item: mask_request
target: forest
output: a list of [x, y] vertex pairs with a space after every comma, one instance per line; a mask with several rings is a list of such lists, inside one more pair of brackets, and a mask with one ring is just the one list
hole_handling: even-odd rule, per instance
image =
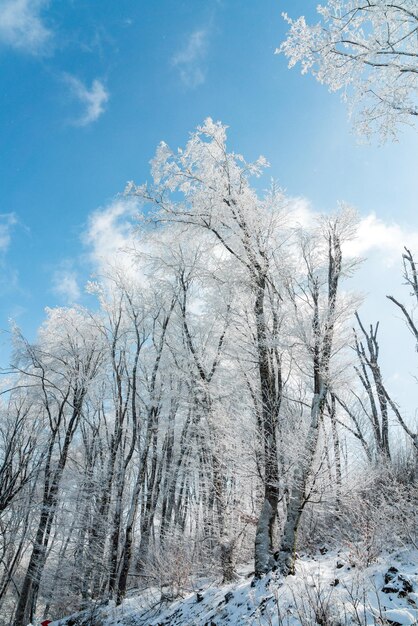
[[[344, 553], [346, 561], [359, 570], [372, 566], [388, 551], [418, 550], [418, 423], [403, 409], [385, 376], [380, 349], [380, 319], [366, 319], [358, 310], [366, 297], [351, 285], [357, 271], [368, 262], [355, 253], [360, 214], [342, 201], [333, 212], [307, 212], [277, 183], [264, 156], [252, 161], [228, 147], [228, 126], [207, 116], [178, 149], [160, 142], [150, 163], [149, 182], [129, 182], [120, 197], [136, 209], [130, 228], [134, 245], [112, 260], [86, 285], [93, 304], [50, 307], [34, 341], [29, 341], [13, 322], [11, 363], [2, 374], [0, 411], [0, 626], [23, 626], [80, 615], [62, 624], [104, 625], [93, 609], [121, 606], [136, 594], [152, 591], [161, 608], [215, 581], [229, 590], [239, 583], [245, 563], [252, 587], [294, 576], [301, 558]], [[400, 124], [413, 124], [418, 111], [418, 8], [415, 0], [364, 2], [360, 0], [330, 0], [320, 10], [323, 29], [286, 17], [290, 31], [279, 52], [334, 90], [347, 89], [357, 131], [365, 137], [397, 138]], [[352, 595], [352, 611], [336, 619], [317, 588], [295, 618], [284, 617], [276, 595], [275, 621], [262, 611], [250, 621], [206, 621], [210, 624], [344, 625], [411, 624], [371, 610]], [[411, 345], [418, 349], [418, 253], [406, 246], [399, 250], [398, 275], [404, 298], [387, 293], [395, 322], [409, 331]], [[410, 614], [418, 620], [418, 597], [411, 586], [393, 591], [409, 598]], [[204, 624], [196, 621], [157, 621], [145, 616], [138, 620], [105, 624]], [[400, 352], [389, 358], [403, 361]]]

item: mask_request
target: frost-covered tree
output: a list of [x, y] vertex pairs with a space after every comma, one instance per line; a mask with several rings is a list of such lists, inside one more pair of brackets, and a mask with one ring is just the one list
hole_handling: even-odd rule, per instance
[[267, 163], [262, 157], [253, 163], [246, 162], [242, 155], [227, 151], [225, 126], [208, 119], [193, 134], [184, 150], [172, 151], [165, 143], [161, 143], [152, 162], [153, 185], [129, 185], [127, 191], [147, 203], [151, 204], [155, 220], [164, 223], [174, 222], [185, 225], [193, 232], [205, 231], [211, 235], [214, 243], [222, 253], [230, 255], [244, 276], [243, 284], [247, 287], [252, 304], [254, 325], [253, 340], [255, 346], [259, 380], [260, 405], [259, 435], [263, 445], [264, 500], [258, 522], [255, 553], [255, 567], [257, 576], [267, 572], [273, 565], [273, 536], [279, 498], [278, 453], [277, 448], [277, 424], [282, 396], [282, 380], [280, 365], [275, 352], [269, 349], [270, 331], [267, 297], [268, 290], [278, 291], [271, 268], [279, 265], [280, 249], [286, 237], [283, 222], [286, 199], [275, 187], [261, 199], [250, 183], [250, 178], [260, 176]]
[[[44, 448], [42, 435], [44, 424], [41, 416], [31, 402], [25, 388], [15, 387], [16, 381], [11, 378], [3, 381], [4, 386], [0, 412], [0, 614], [8, 613], [4, 603], [11, 586], [15, 585], [15, 575], [24, 554], [30, 521], [30, 510], [27, 505], [36, 489], [42, 465]], [[8, 388], [9, 382], [13, 388]]]
[[[115, 263], [88, 290], [97, 298], [94, 312], [83, 308], [50, 310], [33, 346], [16, 333], [16, 361], [1, 389], [0, 424], [0, 625], [26, 626], [33, 617], [54, 618], [110, 599], [122, 602], [131, 587], [160, 589], [162, 598], [175, 597], [187, 588], [193, 575], [218, 576], [229, 582], [235, 578], [234, 560], [249, 561], [254, 554], [256, 578], [278, 565], [284, 574], [294, 571], [295, 547], [313, 548], [317, 537], [356, 537], [364, 526], [363, 509], [348, 496], [354, 481], [362, 481], [364, 467], [377, 475], [376, 485], [384, 486], [397, 462], [399, 445], [392, 448], [390, 410], [407, 436], [407, 455], [417, 447], [416, 430], [407, 423], [386, 390], [378, 359], [377, 327], [360, 326], [353, 352], [351, 331], [356, 304], [351, 294], [340, 287], [343, 278], [350, 274], [357, 261], [345, 258], [345, 242], [355, 230], [355, 214], [349, 209], [300, 224], [292, 216], [285, 196], [275, 187], [263, 193], [251, 178], [262, 174], [264, 159], [252, 164], [226, 148], [226, 127], [208, 120], [192, 136], [184, 149], [174, 152], [162, 143], [153, 162], [153, 184], [129, 188], [145, 204], [131, 272]], [[406, 249], [403, 270], [415, 304], [418, 292], [414, 256]], [[418, 334], [412, 309], [391, 297], [416, 340]], [[368, 492], [370, 512], [385, 502]], [[355, 440], [362, 453], [360, 459], [348, 438]], [[357, 374], [351, 365], [357, 354]], [[410, 518], [410, 501], [404, 512]]]
[[54, 309], [49, 311], [49, 317], [41, 329], [38, 344], [30, 345], [21, 336], [17, 336], [16, 371], [20, 373], [19, 386], [30, 388], [32, 401], [42, 416], [46, 441], [44, 451], [40, 507], [33, 544], [26, 571], [20, 591], [14, 619], [15, 626], [21, 626], [32, 620], [35, 614], [40, 585], [46, 562], [59, 500], [61, 483], [73, 440], [81, 420], [86, 396], [92, 379], [96, 376], [102, 360], [101, 342], [90, 323], [90, 316], [83, 310]]
[[315, 25], [308, 24], [304, 15], [293, 21], [287, 14], [283, 15], [290, 26], [287, 38], [277, 50], [288, 56], [290, 68], [300, 62], [303, 73], [311, 72], [320, 82], [326, 84], [331, 91], [342, 90], [344, 99], [350, 102], [350, 109], [355, 115], [355, 123], [360, 133], [368, 135], [377, 130], [385, 140], [389, 136], [394, 137], [401, 124], [412, 124], [418, 115], [418, 8], [415, 0], [330, 0], [316, 8], [321, 20]]
[[[335, 385], [336, 377], [333, 361], [344, 346], [344, 331], [352, 304], [350, 298], [341, 294], [340, 284], [343, 278], [349, 274], [353, 263], [343, 264], [342, 244], [353, 236], [355, 217], [351, 210], [345, 209], [335, 216], [324, 218], [320, 226], [320, 232], [303, 233], [301, 240], [301, 257], [304, 269], [295, 280], [289, 282], [289, 292], [294, 306], [295, 330], [295, 340], [305, 354], [300, 359], [300, 367], [305, 368], [311, 381], [312, 396], [309, 419], [305, 440], [300, 448], [299, 458], [296, 462], [278, 558], [280, 570], [285, 574], [293, 573], [297, 536], [302, 513], [309, 497], [309, 484], [312, 479], [313, 465], [317, 450], [320, 430], [323, 423], [327, 400]], [[309, 364], [307, 369], [305, 363]]]

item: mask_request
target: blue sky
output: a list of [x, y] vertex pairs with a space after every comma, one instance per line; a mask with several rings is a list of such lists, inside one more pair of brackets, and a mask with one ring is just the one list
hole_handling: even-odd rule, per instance
[[31, 340], [44, 315], [44, 307], [89, 301], [82, 288], [94, 267], [101, 243], [91, 233], [95, 217], [104, 213], [131, 178], [140, 183], [149, 177], [149, 161], [162, 138], [173, 147], [184, 144], [190, 131], [208, 115], [229, 125], [230, 146], [250, 159], [264, 153], [271, 165], [270, 173], [291, 195], [305, 198], [312, 210], [331, 210], [340, 199], [355, 205], [364, 219], [364, 243], [359, 252], [372, 256], [369, 264], [359, 273], [358, 284], [372, 293], [364, 312], [371, 316], [385, 314], [390, 322], [395, 316], [383, 298], [387, 283], [395, 290], [400, 284], [400, 254], [405, 238], [418, 245], [418, 224], [415, 216], [418, 196], [418, 134], [415, 129], [405, 129], [398, 143], [360, 145], [348, 122], [346, 109], [339, 97], [295, 69], [288, 70], [285, 57], [273, 54], [287, 32], [280, 12], [314, 18], [316, 1], [306, 0], [150, 0], [104, 0], [87, 2], [79, 0], [0, 0], [0, 65], [1, 69], [0, 124], [1, 149], [0, 156], [0, 248], [2, 271], [0, 282], [0, 328], [5, 329], [13, 316]]

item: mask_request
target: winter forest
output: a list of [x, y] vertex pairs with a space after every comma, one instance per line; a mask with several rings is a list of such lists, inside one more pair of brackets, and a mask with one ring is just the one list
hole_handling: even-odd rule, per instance
[[[368, 263], [357, 245], [362, 214], [342, 199], [332, 210], [309, 210], [282, 186], [281, 174], [268, 165], [269, 154], [253, 159], [240, 152], [238, 135], [230, 145], [233, 118], [224, 123], [208, 113], [197, 125], [192, 122], [177, 146], [161, 141], [152, 154], [147, 176], [112, 191], [129, 211], [125, 240], [87, 282], [88, 303], [48, 307], [35, 338], [28, 338], [17, 320], [11, 322], [9, 364], [2, 367], [0, 413], [0, 626], [24, 626], [54, 623], [64, 626], [224, 626], [351, 626], [418, 624], [418, 424], [416, 413], [400, 403], [385, 368], [403, 366], [402, 349], [385, 355], [381, 346], [392, 328], [362, 312], [362, 306], [376, 286], [373, 281], [360, 291], [355, 280]], [[285, 38], [276, 40], [277, 63], [285, 61], [287, 74], [300, 85], [318, 80], [320, 90], [341, 93], [329, 96], [350, 120], [353, 141], [374, 142], [376, 151], [395, 141], [402, 147], [404, 127], [415, 134], [418, 111], [418, 4], [416, 0], [329, 0], [305, 17], [287, 1], [284, 10]], [[404, 331], [413, 353], [418, 345], [418, 251], [403, 241], [396, 260], [397, 292], [388, 291], [379, 306], [389, 306], [393, 325]], [[0, 32], [19, 4], [30, 10], [31, 2], [0, 1]], [[415, 408], [417, 376], [409, 371], [407, 385]]]

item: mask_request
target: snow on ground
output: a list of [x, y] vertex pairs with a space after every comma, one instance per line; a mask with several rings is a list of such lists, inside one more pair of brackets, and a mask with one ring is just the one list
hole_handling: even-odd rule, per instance
[[418, 625], [418, 550], [405, 550], [395, 554], [385, 555], [368, 568], [352, 562], [347, 552], [335, 552], [298, 560], [296, 575], [284, 579], [275, 572], [256, 583], [245, 568], [240, 571], [240, 578], [236, 583], [228, 585], [213, 583], [171, 603], [161, 602], [161, 594], [154, 589], [127, 599], [119, 608], [112, 604], [97, 606], [92, 616], [91, 611], [55, 622], [50, 626], [300, 626], [353, 626], [397, 626]]

